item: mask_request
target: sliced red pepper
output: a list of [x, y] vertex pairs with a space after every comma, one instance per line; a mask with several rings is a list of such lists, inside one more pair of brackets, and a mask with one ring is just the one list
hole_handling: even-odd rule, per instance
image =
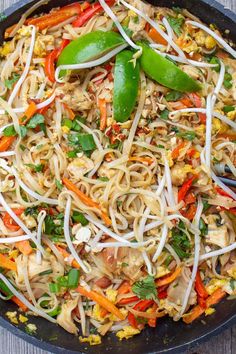
[[45, 71], [47, 76], [51, 82], [55, 82], [55, 63], [58, 58], [63, 50], [70, 42], [70, 40], [64, 38], [59, 48], [55, 49], [46, 57], [45, 64]]
[[[81, 27], [96, 14], [97, 14], [104, 11], [102, 5], [101, 7], [100, 3], [97, 3], [88, 8], [81, 14], [78, 17], [73, 23], [73, 27]], [[107, 0], [106, 3], [109, 6], [113, 6], [115, 0]]]
[[161, 291], [158, 291], [158, 297], [159, 299], [163, 299], [167, 298], [167, 290], [162, 290], [164, 291], [159, 292]]
[[233, 199], [229, 194], [219, 187], [217, 186], [216, 185], [215, 189], [217, 192], [219, 194], [226, 197]]
[[[196, 108], [202, 108], [202, 103], [201, 98], [198, 94], [194, 93], [190, 93], [192, 94], [189, 94], [189, 96], [193, 102]], [[206, 123], [206, 114], [204, 113], [198, 113], [198, 117], [199, 117], [201, 123], [204, 124]]]
[[185, 211], [181, 210], [181, 214], [186, 218], [191, 221], [194, 219], [196, 212], [197, 208], [195, 204], [190, 204], [190, 205], [187, 211]]
[[118, 305], [124, 305], [132, 303], [137, 301], [140, 299], [136, 296], [132, 296], [130, 297], [121, 299], [117, 304]]
[[184, 199], [185, 204], [188, 205], [196, 202], [196, 197], [193, 192], [189, 192]]
[[203, 298], [201, 299], [205, 299], [209, 296], [203, 283], [201, 278], [199, 270], [198, 270], [196, 275], [195, 284], [195, 289], [199, 297]]
[[184, 183], [180, 189], [178, 193], [178, 202], [183, 201], [185, 197], [192, 185], [196, 178], [196, 175], [193, 176], [184, 182]]
[[[153, 304], [155, 302], [152, 300], [142, 300], [133, 307], [133, 309], [138, 311], [143, 312]], [[130, 325], [135, 328], [138, 328], [138, 324], [136, 319], [134, 315], [135, 314], [129, 313], [127, 318]]]
[[199, 296], [197, 297], [198, 303], [198, 304], [201, 308], [206, 309], [207, 308], [206, 299], [203, 298]]

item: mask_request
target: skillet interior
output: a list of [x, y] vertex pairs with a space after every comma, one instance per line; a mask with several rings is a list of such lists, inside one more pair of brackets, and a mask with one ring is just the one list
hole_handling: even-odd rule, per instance
[[[77, 338], [65, 332], [63, 329], [40, 318], [32, 317], [29, 323], [35, 323], [38, 329], [36, 336], [30, 336], [23, 331], [24, 327], [22, 324], [17, 328], [8, 322], [5, 315], [6, 311], [16, 311], [16, 306], [9, 302], [6, 303], [0, 300], [0, 325], [27, 341], [48, 351], [59, 353], [66, 350], [68, 354], [72, 352], [83, 353], [95, 353], [100, 354], [111, 353], [116, 354], [123, 353], [127, 354], [132, 353], [146, 354], [151, 353], [177, 352], [182, 351], [195, 344], [222, 330], [236, 322], [236, 302], [224, 300], [217, 307], [217, 311], [211, 316], [204, 318], [205, 325], [199, 319], [189, 326], [180, 321], [176, 323], [167, 318], [159, 319], [157, 329], [150, 328], [145, 330], [139, 335], [128, 341], [119, 342], [117, 338], [113, 335], [104, 338], [101, 345], [94, 347], [90, 347], [82, 345]], [[230, 29], [229, 38], [236, 43], [236, 14], [224, 9], [223, 6], [211, 0], [175, 0], [171, 1], [165, 0], [149, 0], [148, 2], [154, 5], [161, 6], [177, 6], [186, 8], [207, 23], [215, 23], [222, 32]], [[26, 9], [37, 1], [22, 0], [5, 11], [7, 18], [1, 23], [0, 30], [0, 41], [2, 42], [5, 28], [17, 22]], [[72, 2], [76, 0], [52, 0], [49, 4], [41, 7], [39, 12], [48, 11], [53, 7], [61, 6]]]

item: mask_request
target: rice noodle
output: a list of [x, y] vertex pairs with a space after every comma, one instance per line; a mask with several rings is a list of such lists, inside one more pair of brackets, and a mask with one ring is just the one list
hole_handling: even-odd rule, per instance
[[56, 320], [41, 310], [32, 305], [22, 294], [15, 289], [15, 288], [5, 276], [1, 273], [0, 274], [0, 278], [6, 285], [13, 294], [23, 303], [24, 303], [27, 308], [41, 317], [42, 317], [53, 323], [56, 323]]
[[[42, 232], [43, 223], [45, 218], [47, 214], [46, 215], [46, 211], [42, 210], [38, 215], [38, 224], [37, 235], [37, 239], [39, 243], [40, 244], [41, 244]], [[38, 264], [41, 264], [42, 259], [41, 254], [39, 251], [37, 251], [36, 256], [36, 260]]]

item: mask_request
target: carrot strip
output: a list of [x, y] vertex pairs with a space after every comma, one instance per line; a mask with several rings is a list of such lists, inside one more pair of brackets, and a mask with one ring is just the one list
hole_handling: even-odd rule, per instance
[[125, 318], [125, 317], [115, 305], [105, 297], [102, 295], [96, 292], [91, 290], [91, 291], [86, 290], [84, 287], [80, 286], [76, 289], [81, 295], [86, 297], [94, 301], [109, 312], [113, 314], [121, 320], [124, 320]]
[[171, 283], [179, 276], [182, 270], [182, 268], [181, 267], [177, 267], [173, 273], [157, 280], [156, 283], [157, 287], [159, 287], [170, 284]]
[[103, 131], [106, 129], [107, 123], [107, 117], [106, 100], [104, 99], [98, 99], [98, 104], [100, 112], [100, 130]]
[[17, 271], [17, 267], [15, 262], [14, 262], [7, 257], [2, 254], [0, 254], [0, 267], [6, 268], [6, 269], [10, 270]]
[[[57, 246], [56, 247], [63, 257], [66, 258], [70, 256], [70, 252], [69, 254], [64, 248]], [[72, 264], [72, 267], [79, 269], [80, 269], [80, 265], [78, 263], [74, 258], [71, 264]]]
[[182, 142], [173, 150], [171, 155], [172, 157], [172, 159], [177, 159], [179, 155], [181, 150], [186, 146], [187, 143], [188, 142], [184, 141]]
[[19, 124], [21, 125], [25, 125], [32, 117], [37, 111], [37, 104], [36, 106], [35, 102], [31, 101], [27, 109], [24, 114], [19, 120]]
[[101, 211], [101, 206], [86, 195], [77, 188], [71, 181], [66, 178], [63, 178], [62, 181], [65, 186], [70, 190], [74, 192], [81, 200], [83, 203], [90, 207], [93, 207], [98, 209], [101, 213], [102, 218], [106, 224], [107, 226], [111, 225], [111, 221], [107, 214], [105, 212]]
[[148, 32], [149, 37], [155, 42], [160, 44], [167, 45], [167, 41], [153, 28], [151, 28]]
[[26, 305], [19, 299], [15, 296], [14, 295], [11, 299], [11, 301], [12, 301], [18, 306], [22, 309], [22, 311], [26, 312], [28, 309]]
[[9, 137], [3, 136], [0, 140], [0, 152], [2, 152], [7, 151], [15, 139], [15, 136], [11, 136]]
[[74, 120], [75, 116], [75, 114], [71, 108], [66, 104], [65, 103], [63, 104], [65, 108], [69, 114], [69, 118], [72, 120]]
[[[205, 312], [205, 309], [198, 305], [197, 305], [187, 314], [183, 317], [183, 321], [187, 324], [189, 324], [199, 317], [200, 316]], [[210, 296], [206, 299], [206, 308], [208, 308], [216, 304], [222, 299], [226, 296], [226, 292], [219, 288]]]
[[129, 159], [129, 161], [135, 161], [139, 162], [146, 163], [149, 165], [150, 165], [154, 162], [152, 158], [150, 157], [133, 156], [132, 156]]
[[125, 280], [125, 282], [124, 280], [120, 286], [119, 286], [118, 290], [118, 294], [126, 294], [130, 292], [131, 291], [131, 287], [130, 282]]
[[[2, 219], [5, 226], [9, 229], [13, 231], [18, 231], [20, 228], [20, 226], [14, 221], [10, 215], [6, 212], [3, 216]], [[12, 209], [17, 216], [19, 216], [23, 213], [24, 209], [22, 208], [17, 208], [13, 209]]]
[[19, 250], [22, 254], [26, 255], [30, 255], [32, 253], [33, 249], [31, 246], [29, 241], [27, 240], [23, 240], [25, 241], [20, 241], [15, 243], [15, 245]]

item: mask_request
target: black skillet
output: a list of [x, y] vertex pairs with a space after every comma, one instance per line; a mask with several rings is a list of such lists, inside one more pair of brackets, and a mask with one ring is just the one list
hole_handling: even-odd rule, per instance
[[[30, 323], [36, 324], [37, 328], [37, 333], [33, 336], [26, 334], [24, 330], [24, 325], [14, 326], [6, 319], [5, 313], [8, 311], [16, 311], [15, 305], [9, 302], [4, 302], [0, 300], [0, 325], [21, 338], [45, 350], [56, 353], [66, 352], [68, 354], [72, 353], [121, 354], [128, 354], [175, 353], [186, 350], [190, 347], [210, 338], [210, 336], [215, 335], [236, 323], [236, 301], [223, 300], [220, 304], [217, 305], [217, 310], [213, 315], [197, 320], [192, 325], [186, 325], [181, 321], [175, 322], [167, 318], [159, 319], [158, 324], [156, 329], [149, 328], [144, 330], [141, 335], [134, 337], [130, 340], [120, 342], [114, 335], [110, 335], [104, 338], [101, 345], [95, 347], [91, 347], [80, 344], [79, 339], [67, 333], [63, 329], [40, 318], [34, 317], [30, 317]], [[206, 23], [215, 23], [221, 31], [230, 30], [228, 37], [236, 43], [236, 15], [228, 10], [218, 3], [212, 0], [176, 0], [172, 1], [164, 0], [148, 0], [154, 5], [170, 7], [175, 6], [186, 8], [195, 15], [199, 17]], [[17, 23], [21, 15], [36, 1], [22, 0], [8, 9], [3, 13], [8, 17], [0, 23], [0, 41], [2, 41], [4, 30], [11, 25]], [[41, 7], [39, 11], [48, 11], [53, 7], [61, 6], [77, 0], [51, 0], [49, 4]]]

